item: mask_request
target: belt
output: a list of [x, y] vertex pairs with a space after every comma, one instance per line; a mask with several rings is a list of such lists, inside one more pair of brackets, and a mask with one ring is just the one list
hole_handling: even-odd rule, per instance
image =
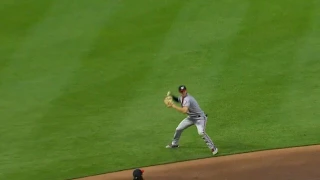
[[[198, 115], [195, 117], [202, 117], [202, 115]], [[208, 117], [207, 113], [206, 115], [205, 113], [205, 117]]]

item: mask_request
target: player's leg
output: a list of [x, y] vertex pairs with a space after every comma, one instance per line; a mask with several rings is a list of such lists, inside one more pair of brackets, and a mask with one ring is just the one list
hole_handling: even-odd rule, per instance
[[204, 141], [208, 147], [212, 152], [214, 155], [218, 153], [218, 150], [209, 136], [206, 132], [205, 130], [207, 121], [207, 118], [202, 118], [198, 120], [195, 122], [196, 128], [197, 126], [198, 133]]
[[186, 118], [180, 122], [175, 131], [173, 139], [171, 144], [166, 146], [166, 148], [171, 148], [178, 147], [179, 142], [182, 132], [186, 129], [194, 124], [189, 118]]

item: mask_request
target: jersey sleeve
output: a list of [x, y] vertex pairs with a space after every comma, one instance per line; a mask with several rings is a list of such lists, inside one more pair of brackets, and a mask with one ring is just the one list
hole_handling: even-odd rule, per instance
[[182, 104], [182, 107], [189, 107], [190, 106], [190, 102], [189, 98], [185, 98]]

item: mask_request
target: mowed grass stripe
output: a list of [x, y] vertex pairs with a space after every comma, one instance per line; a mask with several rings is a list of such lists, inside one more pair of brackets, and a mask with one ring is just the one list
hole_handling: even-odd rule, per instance
[[[110, 1], [110, 3], [102, 1], [97, 4], [89, 3], [85, 1], [80, 1], [76, 3], [63, 1], [55, 1], [49, 11], [45, 14], [46, 16], [29, 30], [28, 35], [16, 50], [12, 56], [12, 60], [2, 72], [2, 77], [1, 95], [4, 100], [2, 105], [6, 110], [2, 115], [6, 120], [1, 129], [3, 141], [6, 145], [1, 153], [5, 157], [3, 165], [1, 169], [3, 179], [7, 179], [36, 178], [42, 170], [44, 175], [54, 167], [48, 168], [44, 164], [49, 164], [53, 161], [59, 161], [59, 158], [68, 158], [59, 155], [58, 151], [47, 145], [53, 142], [61, 140], [64, 136], [56, 138], [57, 129], [51, 129], [52, 131], [43, 130], [40, 121], [51, 106], [51, 101], [60, 96], [62, 92], [61, 90], [71, 82], [74, 75], [74, 71], [81, 66], [81, 59], [86, 53], [90, 51], [100, 29], [112, 14], [118, 8], [118, 4]], [[46, 119], [41, 123], [55, 124], [59, 124], [59, 121], [52, 122], [51, 119]], [[68, 152], [71, 157], [73, 152]], [[46, 149], [52, 149], [51, 153]]]
[[[319, 136], [320, 138], [319, 129], [320, 123], [319, 118], [320, 114], [318, 110], [320, 107], [320, 88], [319, 84], [320, 74], [320, 63], [319, 59], [320, 45], [320, 38], [318, 29], [320, 28], [320, 1], [314, 1], [309, 5], [313, 5], [313, 11], [311, 11], [312, 17], [309, 21], [308, 31], [304, 37], [300, 42], [300, 46], [296, 53], [295, 58], [292, 58], [295, 70], [291, 80], [292, 82], [291, 87], [291, 91], [287, 94], [285, 103], [283, 103], [281, 110], [285, 113], [279, 118], [292, 120], [287, 124], [289, 130], [290, 128], [295, 135], [301, 137], [295, 141], [305, 144], [310, 142], [319, 143]], [[298, 130], [294, 128], [298, 126]]]
[[12, 162], [17, 166], [14, 160], [16, 157], [14, 149], [11, 149], [11, 145], [16, 142], [15, 140], [21, 137], [20, 134], [31, 131], [28, 127], [29, 122], [24, 120], [21, 115], [18, 119], [13, 118], [13, 117], [18, 109], [16, 105], [20, 106], [19, 102], [11, 98], [16, 98], [23, 89], [14, 89], [16, 94], [12, 93], [13, 88], [8, 86], [11, 83], [7, 80], [17, 73], [14, 69], [16, 67], [12, 65], [17, 59], [13, 58], [13, 55], [24, 41], [28, 37], [30, 30], [46, 16], [44, 15], [51, 6], [52, 1], [50, 0], [40, 3], [33, 1], [16, 1], [13, 3], [6, 1], [1, 1], [0, 20], [2, 24], [0, 31], [0, 55], [1, 59], [0, 64], [0, 96], [1, 100], [0, 105], [0, 120], [1, 124], [0, 131], [1, 136], [0, 137], [1, 142], [0, 149], [0, 154], [2, 158], [2, 162], [0, 166], [0, 178], [2, 179]]
[[[225, 70], [220, 74], [221, 82], [214, 93], [220, 94], [220, 98], [211, 105], [219, 109], [218, 114], [221, 120], [219, 124], [220, 132], [225, 132], [222, 138], [223, 142], [220, 147], [229, 152], [239, 152], [248, 149], [261, 149], [273, 147], [278, 147], [294, 145], [298, 145], [302, 141], [294, 141], [291, 136], [294, 136], [291, 129], [286, 129], [285, 124], [289, 124], [296, 119], [281, 118], [279, 114], [283, 113], [280, 110], [285, 102], [287, 94], [291, 92], [292, 77], [296, 72], [294, 60], [300, 47], [301, 40], [307, 35], [310, 27], [310, 21], [314, 9], [312, 4], [307, 4], [301, 1], [291, 2], [290, 8], [287, 5], [288, 1], [275, 1], [266, 3], [258, 1], [250, 1], [251, 5], [242, 24], [242, 29], [238, 34], [229, 50], [229, 56], [224, 62]], [[254, 138], [248, 131], [256, 132]], [[230, 139], [232, 141], [225, 141], [226, 139]], [[309, 143], [314, 143], [314, 141], [309, 141]], [[233, 141], [238, 143], [229, 143]]]
[[1, 71], [9, 64], [12, 59], [12, 54], [24, 39], [26, 37], [29, 30], [32, 26], [41, 21], [44, 16], [43, 14], [46, 13], [47, 9], [51, 7], [52, 0], [43, 1], [31, 0], [28, 1], [20, 0], [13, 1], [9, 0], [2, 0], [0, 3], [0, 20], [1, 24], [0, 33], [0, 84], [1, 86], [2, 80], [2, 76]]

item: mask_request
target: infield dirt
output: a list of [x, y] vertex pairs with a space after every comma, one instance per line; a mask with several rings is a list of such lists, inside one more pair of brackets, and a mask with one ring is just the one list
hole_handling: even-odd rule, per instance
[[[146, 167], [141, 167], [141, 169], [145, 170], [144, 176], [145, 180], [320, 180], [320, 145], [315, 146], [310, 146], [282, 149], [263, 151], [248, 153], [227, 156], [223, 156], [197, 160], [188, 161], [156, 166]], [[131, 170], [117, 172], [77, 179], [78, 180], [129, 180], [133, 179]]]

